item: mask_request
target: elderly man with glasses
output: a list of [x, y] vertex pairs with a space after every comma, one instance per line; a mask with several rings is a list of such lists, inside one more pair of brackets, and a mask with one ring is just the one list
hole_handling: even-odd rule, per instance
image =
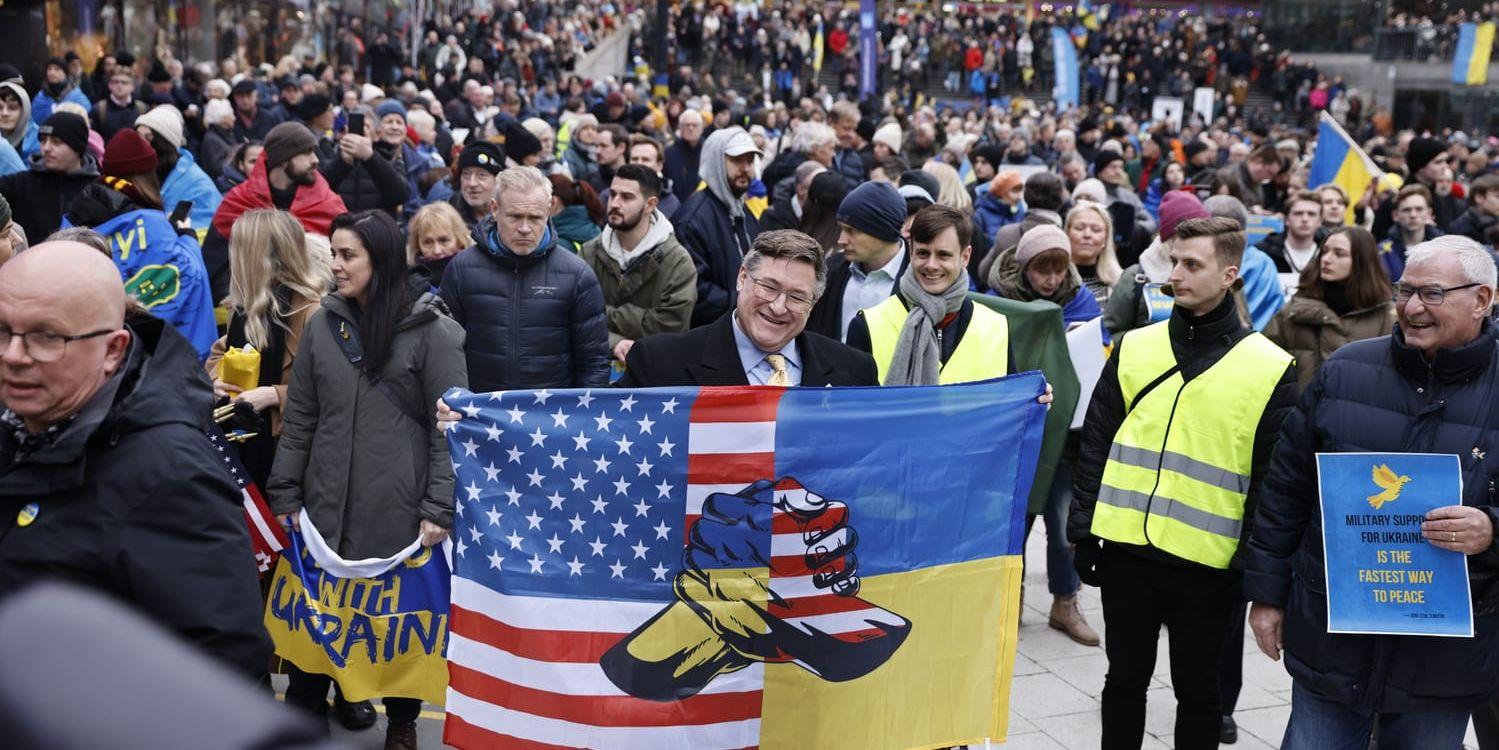
[[711, 324], [682, 333], [659, 334], [641, 339], [627, 352], [626, 371], [618, 384], [627, 387], [734, 385], [826, 386], [878, 385], [874, 359], [835, 340], [805, 330], [811, 309], [826, 287], [827, 273], [820, 244], [797, 230], [775, 230], [758, 235], [737, 274], [735, 307]]
[[271, 648], [263, 627], [256, 570], [238, 488], [206, 432], [214, 396], [191, 344], [163, 321], [142, 313], [126, 318], [127, 297], [118, 272], [108, 256], [77, 242], [50, 242], [32, 248], [0, 268], [0, 466], [0, 597], [41, 580], [60, 577], [111, 594], [250, 678], [264, 674]]
[[[1412, 247], [1394, 293], [1399, 324], [1391, 336], [1352, 342], [1336, 352], [1320, 369], [1284, 425], [1259, 504], [1248, 551], [1244, 593], [1253, 604], [1249, 618], [1260, 649], [1273, 660], [1283, 655], [1293, 680], [1292, 711], [1282, 748], [1364, 747], [1377, 721], [1380, 750], [1461, 748], [1470, 711], [1499, 691], [1499, 551], [1494, 548], [1499, 447], [1499, 411], [1493, 400], [1499, 384], [1499, 352], [1490, 321], [1497, 271], [1486, 250], [1468, 238], [1447, 235]], [[1323, 452], [1395, 452], [1453, 454], [1461, 461], [1463, 495], [1426, 514], [1420, 530], [1427, 544], [1466, 555], [1474, 615], [1473, 639], [1329, 634], [1320, 513], [1318, 509], [1316, 455]]]

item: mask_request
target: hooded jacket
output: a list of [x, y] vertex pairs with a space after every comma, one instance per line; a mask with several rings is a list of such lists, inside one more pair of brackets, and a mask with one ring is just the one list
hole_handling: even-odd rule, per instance
[[981, 244], [991, 244], [1000, 229], [1006, 226], [1022, 222], [1026, 216], [1027, 210], [1023, 202], [1019, 205], [1011, 206], [990, 193], [991, 182], [985, 182], [977, 187], [974, 208], [974, 223], [983, 234]]
[[35, 97], [31, 102], [31, 121], [39, 126], [52, 114], [58, 104], [65, 102], [73, 102], [82, 107], [86, 112], [90, 110], [92, 105], [88, 98], [71, 81], [67, 81], [56, 94], [49, 91], [48, 86], [44, 84], [38, 91]]
[[14, 220], [25, 229], [27, 236], [38, 242], [58, 229], [69, 204], [87, 186], [95, 182], [100, 176], [98, 164], [92, 155], [84, 154], [79, 168], [66, 173], [50, 172], [44, 166], [39, 152], [30, 159], [28, 171], [20, 172], [0, 178], [0, 193], [11, 205]]
[[39, 150], [39, 125], [31, 119], [31, 100], [23, 86], [15, 81], [0, 82], [0, 89], [6, 89], [16, 96], [20, 103], [21, 111], [17, 128], [9, 134], [4, 134], [4, 138], [12, 145], [23, 159], [28, 159]]
[[751, 248], [753, 240], [761, 231], [759, 219], [745, 209], [743, 196], [735, 196], [728, 184], [724, 162], [724, 148], [732, 134], [727, 129], [714, 132], [704, 141], [701, 157], [701, 175], [706, 187], [690, 195], [672, 218], [678, 239], [693, 256], [697, 277], [697, 300], [692, 319], [693, 326], [705, 325], [718, 319], [734, 305], [736, 279], [743, 257]]
[[193, 228], [201, 239], [205, 235], [223, 198], [213, 181], [196, 162], [195, 156], [185, 148], [180, 148], [177, 163], [162, 185], [161, 191], [164, 207], [175, 207], [180, 201], [190, 201], [192, 206], [189, 216]]
[[122, 193], [98, 182], [86, 187], [72, 202], [65, 217], [66, 225], [90, 227], [104, 236], [109, 242], [113, 260], [119, 269], [127, 291], [154, 315], [173, 325], [196, 349], [200, 359], [206, 357], [217, 336], [209, 280], [199, 245], [193, 237], [180, 235], [162, 211], [138, 207]]
[[610, 351], [623, 339], [638, 340], [654, 333], [687, 331], [696, 295], [696, 274], [690, 254], [675, 237], [672, 224], [659, 209], [650, 219], [651, 227], [633, 251], [623, 251], [614, 229], [606, 226], [599, 237], [583, 245], [580, 255], [597, 276], [603, 293]]
[[1083, 284], [1082, 279], [1075, 267], [1070, 264], [1067, 277], [1052, 295], [1042, 296], [1031, 288], [1015, 258], [1016, 250], [1012, 249], [1001, 254], [991, 270], [989, 281], [990, 288], [998, 296], [1018, 301], [1047, 300], [1062, 307], [1064, 325], [1086, 322], [1100, 316], [1102, 312], [1092, 292]]
[[17, 151], [8, 140], [0, 138], [0, 177], [25, 171], [26, 164]]
[[[114, 596], [248, 677], [264, 674], [271, 647], [263, 627], [256, 569], [239, 490], [204, 431], [211, 428], [212, 391], [192, 347], [166, 323], [149, 315], [126, 321], [132, 335], [131, 351], [122, 368], [49, 445], [22, 457], [11, 429], [0, 431], [0, 595], [45, 578], [61, 577]], [[16, 522], [21, 509], [35, 502], [35, 520], [23, 527]]]
[[1366, 714], [1465, 710], [1489, 700], [1499, 686], [1499, 547], [1467, 556], [1468, 580], [1464, 582], [1473, 604], [1474, 638], [1328, 634], [1327, 585], [1317, 493], [1316, 454], [1323, 452], [1377, 452], [1454, 454], [1460, 463], [1462, 496], [1451, 500], [1484, 511], [1490, 522], [1499, 523], [1495, 486], [1499, 471], [1499, 436], [1493, 407], [1499, 359], [1493, 328], [1486, 320], [1479, 335], [1467, 344], [1439, 351], [1433, 360], [1407, 345], [1398, 325], [1392, 335], [1350, 343], [1334, 354], [1318, 371], [1282, 426], [1248, 543], [1244, 589], [1248, 600], [1283, 609], [1284, 664], [1296, 683], [1326, 699]]
[[456, 321], [468, 332], [465, 348], [470, 389], [477, 392], [539, 388], [600, 387], [608, 385], [608, 339], [603, 296], [597, 279], [584, 261], [573, 253], [557, 251], [555, 232], [550, 228], [537, 249], [526, 255], [516, 255], [499, 242], [494, 218], [486, 217], [473, 229], [478, 243], [450, 259], [441, 282], [441, 294]]
[[424, 272], [409, 277], [408, 292], [415, 300], [398, 326], [386, 361], [377, 374], [382, 386], [376, 386], [368, 372], [352, 364], [337, 340], [328, 320], [357, 328], [357, 315], [348, 301], [337, 294], [327, 296], [302, 333], [282, 414], [282, 431], [268, 488], [273, 512], [290, 513], [304, 508], [331, 548], [347, 559], [388, 557], [410, 544], [417, 536], [421, 519], [452, 529], [454, 505], [453, 472], [445, 438], [432, 421], [416, 422], [407, 412], [426, 414], [446, 390], [468, 384], [462, 352], [465, 333], [445, 312], [440, 299], [429, 290]]

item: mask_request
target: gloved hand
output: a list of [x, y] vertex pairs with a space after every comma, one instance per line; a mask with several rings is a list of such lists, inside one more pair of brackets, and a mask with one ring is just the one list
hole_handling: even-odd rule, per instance
[[1096, 587], [1100, 585], [1103, 562], [1102, 557], [1102, 540], [1095, 537], [1089, 536], [1074, 545], [1074, 567], [1081, 582]]

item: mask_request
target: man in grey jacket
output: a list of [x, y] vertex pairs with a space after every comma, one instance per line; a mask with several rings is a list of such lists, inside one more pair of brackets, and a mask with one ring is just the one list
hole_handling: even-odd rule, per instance
[[465, 347], [470, 388], [478, 393], [500, 390], [607, 386], [608, 382], [608, 341], [603, 294], [595, 274], [576, 254], [556, 251], [556, 234], [550, 225], [551, 181], [533, 166], [508, 168], [497, 175], [490, 215], [473, 228], [476, 244], [454, 257], [444, 273], [440, 293], [455, 319], [467, 332]]

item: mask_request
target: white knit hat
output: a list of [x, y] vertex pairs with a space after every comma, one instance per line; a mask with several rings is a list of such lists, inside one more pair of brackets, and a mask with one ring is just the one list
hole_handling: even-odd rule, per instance
[[900, 125], [892, 122], [881, 126], [877, 129], [872, 139], [875, 142], [885, 144], [891, 151], [899, 153], [902, 146], [902, 139], [903, 135]]
[[135, 124], [139, 126], [145, 126], [164, 139], [175, 148], [181, 149], [185, 142], [183, 131], [184, 125], [182, 115], [173, 105], [160, 105], [138, 117]]

